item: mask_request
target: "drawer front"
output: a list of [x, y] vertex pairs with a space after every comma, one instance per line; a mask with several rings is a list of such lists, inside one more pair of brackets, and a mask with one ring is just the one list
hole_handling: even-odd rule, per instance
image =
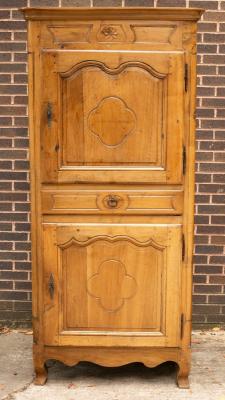
[[122, 191], [114, 190], [110, 191], [98, 190], [84, 190], [80, 191], [76, 190], [64, 191], [57, 190], [55, 191], [42, 191], [42, 212], [45, 214], [125, 214], [149, 214], [178, 215], [182, 213], [183, 205], [183, 191], [131, 191]]

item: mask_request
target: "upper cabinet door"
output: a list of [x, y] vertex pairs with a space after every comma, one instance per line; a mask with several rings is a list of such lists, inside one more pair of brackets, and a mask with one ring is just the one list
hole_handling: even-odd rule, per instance
[[183, 117], [184, 69], [183, 52], [130, 51], [109, 50], [99, 51], [93, 50], [55, 51], [42, 51], [42, 109], [41, 128], [42, 176], [42, 182], [104, 182], [180, 183], [182, 179], [182, 145], [184, 124]]

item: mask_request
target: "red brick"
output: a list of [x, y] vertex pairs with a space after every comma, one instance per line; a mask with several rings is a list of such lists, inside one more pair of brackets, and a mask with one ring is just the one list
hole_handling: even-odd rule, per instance
[[214, 275], [216, 276], [211, 276], [209, 277], [209, 281], [210, 283], [219, 284], [225, 284], [225, 275], [221, 276], [222, 275]]
[[221, 293], [222, 291], [222, 290], [221, 286], [217, 285], [204, 284], [200, 285], [196, 284], [195, 286], [194, 284], [194, 293], [203, 293], [207, 294], [216, 293]]
[[[203, 32], [216, 32], [217, 28], [217, 24], [216, 23], [208, 22], [203, 22], [203, 21], [198, 23], [198, 31]], [[221, 25], [223, 25], [222, 23]], [[225, 24], [224, 25], [225, 27]]]
[[192, 320], [193, 324], [196, 324], [197, 325], [202, 323], [206, 323], [206, 317], [203, 315], [197, 315], [193, 314], [192, 316]]
[[207, 317], [207, 321], [210, 323], [225, 323], [225, 315], [221, 315], [215, 314], [217, 315], [213, 314], [215, 315], [208, 315]]
[[14, 310], [17, 311], [31, 311], [31, 303], [27, 301], [26, 302], [20, 301], [19, 301], [15, 303]]
[[214, 0], [213, 1], [197, 0], [190, 0], [189, 3], [189, 7], [203, 8], [208, 9], [217, 10], [218, 8], [218, 1]]
[[[206, 130], [198, 129], [200, 130], [196, 130], [196, 140], [206, 140], [204, 139], [208, 140], [213, 139], [213, 131], [211, 130]], [[206, 154], [208, 154], [207, 152]], [[212, 152], [211, 154], [213, 154]]]
[[202, 109], [197, 109], [196, 111], [196, 115], [198, 118], [205, 117], [211, 118], [209, 117], [214, 117], [214, 109], [204, 108], [200, 108]]
[[225, 295], [210, 295], [209, 298], [209, 303], [212, 304], [225, 304]]
[[195, 203], [198, 204], [208, 204], [210, 200], [210, 196], [208, 195], [196, 195], [195, 198]]
[[211, 34], [205, 33], [204, 36], [204, 41], [207, 43], [216, 43], [216, 44], [220, 43], [224, 43], [225, 41], [225, 34], [217, 33], [213, 34], [215, 33], [209, 33]]
[[[218, 98], [207, 98], [207, 97], [202, 99], [202, 104], [205, 108], [205, 106], [214, 107], [224, 107], [224, 99]], [[223, 95], [225, 96], [225, 89], [222, 89], [218, 88], [217, 91], [218, 96]], [[219, 92], [220, 90], [224, 90], [223, 94], [220, 94]]]
[[[198, 212], [201, 214], [224, 214], [225, 212], [225, 205], [221, 206], [222, 205], [199, 205], [198, 208]], [[218, 220], [220, 218], [219, 216]], [[212, 217], [215, 218], [217, 217]], [[213, 221], [212, 222], [213, 224]]]
[[125, 6], [130, 7], [134, 7], [139, 6], [144, 7], [142, 6], [147, 7], [153, 7], [154, 5], [154, 0], [125, 0]]
[[200, 173], [196, 174], [196, 178], [195, 179], [196, 183], [211, 182], [211, 175], [207, 174], [209, 175], [205, 174], [198, 174]]
[[203, 81], [203, 85], [212, 86], [217, 86], [221, 85], [221, 86], [225, 85], [225, 77], [223, 76], [203, 76], [202, 81]]
[[[104, 0], [104, 7], [117, 7], [122, 5], [122, 1], [120, 0]], [[101, 0], [93, 0], [93, 6], [96, 7], [103, 7], [103, 1]]]
[[225, 55], [220, 54], [222, 55], [216, 54], [218, 55], [204, 55], [203, 57], [204, 63], [215, 64], [225, 64]]
[[193, 300], [194, 304], [201, 304], [206, 303], [207, 299], [207, 296], [205, 295], [193, 294]]
[[211, 256], [210, 259], [210, 263], [219, 264], [225, 264], [225, 256]]
[[197, 46], [197, 50], [199, 54], [211, 54], [215, 53], [216, 55], [217, 51], [217, 47], [216, 45], [208, 44], [198, 44]]
[[225, 21], [225, 12], [220, 12], [208, 11], [203, 14], [203, 20], [206, 21], [216, 21], [220, 22], [221, 20], [221, 22]]
[[209, 224], [209, 217], [204, 215], [196, 215], [195, 218], [195, 224], [202, 225]]
[[220, 117], [225, 117], [225, 109], [218, 109], [217, 112], [217, 117], [222, 118]]
[[[11, 30], [25, 30], [27, 26], [27, 23], [24, 21], [14, 21], [11, 20], [7, 21], [1, 21], [1, 27], [2, 31], [3, 29], [8, 31]], [[23, 47], [22, 45], [21, 43], [21, 47]], [[10, 47], [8, 50], [10, 51]]]
[[225, 195], [213, 195], [212, 198], [212, 202], [214, 203], [225, 204]]
[[27, 5], [27, 0], [1, 0], [1, 3], [0, 4], [1, 8], [17, 8], [15, 9], [22, 7], [26, 7]]
[[[59, 3], [58, 0], [41, 0], [41, 6], [44, 7], [58, 7]], [[33, 7], [40, 7], [40, 0], [30, 0], [30, 6]]]
[[207, 276], [205, 275], [194, 275], [193, 278], [193, 282], [194, 284], [201, 283], [206, 283], [207, 279]]
[[186, 1], [184, 0], [172, 0], [174, 1], [168, 0], [158, 0], [157, 2], [157, 6], [160, 7], [171, 7], [169, 6], [178, 7], [185, 7], [186, 5]]
[[216, 75], [216, 66], [207, 65], [203, 65], [201, 64], [197, 66], [197, 73], [200, 75]]
[[202, 172], [222, 172], [224, 171], [224, 167], [225, 167], [224, 163], [201, 163], [199, 169]]
[[214, 156], [213, 152], [196, 152], [196, 160], [199, 161], [213, 161], [213, 154]]
[[197, 244], [208, 244], [209, 242], [209, 238], [208, 236], [200, 235], [195, 235], [194, 239], [194, 243]]
[[12, 310], [13, 308], [13, 303], [9, 301], [0, 301], [0, 308], [1, 312], [3, 310]]
[[90, 0], [62, 0], [62, 7], [86, 7], [90, 6]]
[[199, 185], [199, 193], [225, 193], [225, 185], [211, 184], [206, 184], [202, 185]]
[[212, 236], [211, 239], [211, 243], [214, 244], [224, 244], [225, 246], [225, 236]]
[[216, 140], [220, 140], [220, 139], [224, 140], [225, 136], [225, 134], [224, 130], [222, 131], [216, 131], [215, 134], [215, 138]]
[[213, 119], [209, 120], [203, 119], [202, 122], [202, 127], [205, 128], [212, 128], [216, 129], [221, 128], [225, 128], [225, 120], [223, 119]]
[[196, 255], [197, 254], [222, 254], [223, 252], [223, 246], [207, 245], [197, 245], [195, 248]]
[[213, 182], [218, 183], [225, 183], [225, 174], [215, 174], [213, 177]]
[[215, 314], [220, 312], [220, 306], [216, 305], [194, 305], [193, 308], [193, 313], [196, 314], [215, 313]]

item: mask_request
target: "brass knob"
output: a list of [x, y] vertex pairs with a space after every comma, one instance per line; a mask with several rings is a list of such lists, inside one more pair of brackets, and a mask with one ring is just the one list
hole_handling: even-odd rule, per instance
[[108, 207], [111, 208], [116, 208], [118, 206], [118, 202], [119, 200], [118, 196], [113, 195], [109, 195], [107, 198], [106, 202]]

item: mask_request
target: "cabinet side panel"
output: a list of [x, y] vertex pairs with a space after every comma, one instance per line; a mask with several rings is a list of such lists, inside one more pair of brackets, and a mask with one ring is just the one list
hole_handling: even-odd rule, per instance
[[41, 322], [42, 315], [41, 310], [41, 303], [39, 285], [40, 287], [42, 279], [41, 260], [42, 254], [40, 246], [40, 236], [41, 232], [40, 219], [41, 214], [40, 205], [41, 207], [40, 195], [39, 176], [40, 172], [39, 149], [39, 109], [40, 87], [40, 80], [41, 82], [39, 63], [39, 38], [40, 24], [37, 20], [36, 22], [28, 21], [28, 63], [29, 73], [28, 77], [29, 103], [28, 107], [29, 111], [29, 132], [30, 146], [29, 150], [30, 166], [31, 194], [31, 228], [32, 250], [32, 311], [34, 338], [34, 343], [42, 343]]
[[195, 117], [196, 95], [196, 23], [184, 25], [183, 42], [186, 52], [187, 74], [187, 92], [185, 96], [185, 138], [184, 143], [186, 150], [186, 164], [185, 183], [184, 206], [184, 236], [185, 240], [184, 247], [184, 256], [182, 284], [182, 313], [184, 313], [184, 325], [182, 343], [182, 348], [187, 348], [190, 346], [191, 334], [192, 302], [192, 270], [193, 248], [194, 218], [194, 193], [195, 165]]

